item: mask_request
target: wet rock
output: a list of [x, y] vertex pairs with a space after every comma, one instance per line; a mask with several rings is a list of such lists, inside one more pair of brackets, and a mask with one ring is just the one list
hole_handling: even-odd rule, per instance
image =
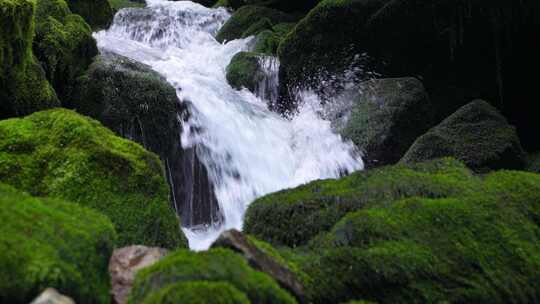
[[237, 230], [229, 230], [222, 233], [216, 242], [212, 246], [213, 248], [218, 247], [227, 248], [242, 254], [244, 257], [252, 267], [265, 273], [272, 277], [282, 288], [286, 289], [294, 295], [300, 302], [304, 302], [305, 298], [304, 286], [299, 280], [294, 272], [290, 270], [284, 265], [280, 263], [273, 257], [265, 252], [247, 237]]
[[189, 114], [186, 102], [180, 102], [173, 87], [160, 75], [148, 66], [122, 56], [111, 53], [104, 53], [98, 57], [88, 70], [81, 83], [79, 102], [75, 106], [77, 111], [97, 119], [119, 135], [139, 143], [149, 150], [159, 155], [164, 165], [166, 176], [172, 191], [171, 200], [185, 227], [221, 222], [221, 215], [206, 168], [199, 160], [196, 147], [184, 149], [180, 140], [182, 129], [181, 119], [188, 119]]
[[114, 250], [109, 263], [109, 272], [111, 276], [111, 292], [113, 303], [119, 304], [123, 304], [127, 303], [128, 297], [132, 287], [137, 271], [153, 264], [160, 260], [168, 254], [167, 250], [162, 248], [150, 247], [136, 245]]
[[348, 119], [340, 133], [346, 138], [351, 139], [364, 153], [363, 159], [367, 168], [396, 163], [404, 154], [416, 138], [428, 130], [434, 124], [433, 106], [424, 87], [420, 81], [414, 78], [397, 78], [395, 79], [382, 79], [363, 82], [354, 90], [353, 101]]
[[56, 290], [52, 288], [48, 288], [42, 292], [36, 299], [31, 302], [31, 304], [75, 304], [75, 302], [70, 298], [61, 294]]
[[441, 123], [416, 140], [407, 152], [401, 161], [405, 163], [420, 162], [440, 157], [449, 156], [460, 160], [477, 171], [504, 169], [522, 169], [526, 166], [525, 155], [514, 127], [508, 124], [507, 120], [492, 106], [483, 100], [476, 100], [464, 106]]

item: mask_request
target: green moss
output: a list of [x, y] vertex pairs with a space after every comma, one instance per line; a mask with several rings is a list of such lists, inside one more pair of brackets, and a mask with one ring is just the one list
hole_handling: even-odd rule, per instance
[[76, 204], [54, 199], [35, 198], [17, 191], [12, 187], [0, 184], [0, 270], [0, 303], [28, 303], [47, 287], [53, 287], [70, 296], [78, 303], [109, 303], [109, 288], [108, 261], [114, 246], [116, 235], [112, 224], [108, 218], [94, 211]]
[[244, 231], [260, 239], [276, 245], [286, 245], [292, 247], [306, 244], [309, 240], [321, 232], [328, 230], [345, 215], [349, 212], [377, 204], [391, 204], [393, 200], [410, 197], [421, 196], [433, 198], [446, 197], [454, 197], [462, 193], [474, 192], [479, 187], [479, 183], [465, 166], [459, 162], [451, 159], [444, 159], [415, 165], [402, 165], [392, 166], [354, 173], [350, 176], [337, 180], [329, 180], [317, 181], [294, 189], [281, 191], [261, 198], [252, 203], [247, 210], [244, 225]]
[[91, 63], [93, 57], [98, 54], [96, 43], [92, 36], [92, 31], [90, 27], [79, 15], [71, 14], [67, 4], [64, 0], [38, 0], [36, 11], [36, 35], [33, 48], [37, 57], [42, 64], [46, 73], [48, 79], [53, 86], [64, 106], [70, 106], [74, 96], [74, 90], [77, 82], [77, 78], [81, 76]]
[[243, 258], [229, 250], [223, 249], [212, 249], [206, 252], [197, 253], [184, 250], [180, 250], [172, 253], [159, 262], [138, 272], [130, 298], [129, 303], [145, 303], [146, 299], [160, 298], [160, 294], [167, 294], [174, 284], [203, 281], [215, 283], [223, 282], [228, 283], [247, 296], [252, 303], [296, 303], [295, 299], [282, 289], [268, 276], [260, 272], [251, 269]]
[[216, 282], [197, 281], [193, 282], [184, 282], [173, 284], [161, 289], [145, 299], [142, 303], [145, 304], [174, 304], [178, 303], [193, 304], [201, 303], [212, 304], [248, 304], [250, 303], [246, 295], [230, 284], [225, 282]]
[[3, 0], [0, 5], [0, 118], [19, 116], [59, 105], [56, 94], [47, 81], [42, 69], [36, 61], [31, 48], [34, 32], [34, 2], [25, 0]]
[[233, 57], [227, 68], [226, 78], [228, 82], [233, 88], [238, 89], [246, 88], [254, 93], [260, 82], [264, 79], [265, 75], [260, 63], [260, 59], [262, 55], [251, 52], [240, 52]]
[[464, 162], [470, 167], [478, 171], [486, 171], [490, 169], [523, 169], [525, 165], [525, 155], [514, 127], [510, 125], [497, 109], [484, 101], [476, 100], [464, 106], [414, 142], [401, 161], [406, 162], [418, 162], [430, 159], [447, 156], [456, 158]]
[[0, 122], [0, 180], [37, 196], [47, 196], [66, 199], [103, 212], [112, 220], [119, 235], [118, 245], [140, 244], [172, 248], [185, 245], [186, 241], [179, 229], [179, 223], [169, 203], [169, 192], [163, 173], [163, 169], [157, 156], [148, 152], [137, 144], [117, 137], [97, 122], [67, 110], [53, 110], [36, 113], [23, 119], [11, 119]]
[[[282, 12], [264, 7], [247, 5], [249, 6], [244, 6], [237, 10], [231, 17], [222, 27], [216, 36], [216, 39], [220, 42], [228, 41], [240, 38], [245, 37], [244, 33], [251, 35], [255, 35], [260, 31], [266, 29], [266, 26], [260, 26], [268, 24], [274, 25], [279, 23], [292, 21], [292, 17]], [[267, 19], [265, 23], [259, 23], [265, 18]], [[257, 25], [256, 28], [252, 26]]]
[[327, 236], [331, 241], [323, 246], [321, 257], [307, 262], [304, 270], [314, 279], [312, 294], [314, 303], [351, 299], [359, 295], [366, 299], [387, 303], [424, 302], [478, 303], [483, 302], [514, 302], [521, 303], [536, 302], [540, 296], [540, 286], [538, 280], [540, 273], [540, 207], [540, 175], [521, 172], [501, 171], [482, 178], [482, 186], [478, 191], [465, 193], [453, 198], [411, 198], [398, 201], [388, 206], [378, 205], [349, 214], [338, 223]]
[[108, 0], [67, 0], [69, 7], [73, 13], [77, 14], [82, 16], [87, 23], [95, 30], [103, 29], [108, 27], [112, 21], [113, 17], [113, 11], [111, 6]]
[[110, 4], [113, 11], [117, 11], [123, 8], [138, 7], [145, 7], [146, 5], [144, 1], [140, 1], [124, 0], [108, 0]]
[[281, 23], [273, 26], [271, 30], [265, 30], [260, 32], [256, 37], [256, 41], [255, 45], [253, 49], [255, 53], [256, 52], [276, 56], [279, 45], [286, 34], [291, 31], [294, 27], [296, 23]]

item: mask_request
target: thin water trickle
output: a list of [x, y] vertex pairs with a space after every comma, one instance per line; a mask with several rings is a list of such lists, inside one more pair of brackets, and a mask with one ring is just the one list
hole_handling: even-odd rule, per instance
[[[283, 189], [293, 187], [317, 179], [339, 177], [342, 173], [363, 169], [363, 164], [353, 145], [332, 132], [329, 122], [321, 119], [319, 101], [315, 94], [304, 93], [299, 113], [294, 118], [287, 120], [267, 109], [267, 102], [246, 90], [236, 91], [226, 81], [226, 68], [234, 54], [248, 49], [252, 38], [240, 39], [221, 44], [214, 39], [214, 35], [230, 16], [225, 9], [212, 9], [187, 1], [169, 2], [161, 0], [148, 0], [148, 8], [124, 9], [117, 14], [110, 30], [94, 33], [100, 49], [114, 52], [147, 64], [160, 73], [176, 88], [179, 99], [189, 101], [190, 119], [184, 122], [184, 132], [181, 139], [184, 148], [199, 146], [196, 153], [208, 170], [209, 177], [215, 186], [216, 196], [224, 217], [224, 225], [201, 230], [184, 229], [192, 249], [201, 250], [208, 248], [222, 230], [233, 228], [240, 229], [246, 208], [257, 197]], [[258, 96], [271, 99], [277, 97], [277, 61], [270, 60], [263, 63], [270, 73], [266, 83], [259, 85], [262, 91]]]

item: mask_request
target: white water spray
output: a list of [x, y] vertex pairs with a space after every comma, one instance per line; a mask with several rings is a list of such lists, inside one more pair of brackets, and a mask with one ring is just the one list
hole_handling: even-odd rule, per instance
[[[164, 76], [176, 89], [180, 100], [189, 101], [190, 119], [184, 123], [184, 132], [181, 137], [183, 148], [199, 145], [198, 156], [206, 167], [214, 185], [217, 199], [224, 216], [224, 225], [203, 231], [184, 230], [189, 240], [191, 248], [196, 250], [207, 249], [223, 229], [241, 228], [244, 213], [249, 204], [257, 197], [286, 188], [294, 187], [312, 180], [338, 177], [343, 173], [362, 169], [362, 162], [351, 143], [343, 142], [340, 136], [333, 133], [329, 122], [321, 119], [319, 101], [314, 94], [305, 94], [298, 115], [289, 121], [268, 110], [265, 101], [246, 90], [238, 91], [228, 85], [225, 76], [227, 66], [234, 54], [248, 49], [251, 38], [235, 40], [220, 45], [213, 37], [229, 16], [225, 9], [210, 9], [188, 1], [168, 2], [161, 0], [148, 0], [148, 7], [143, 9], [123, 9], [115, 17], [114, 23], [109, 30], [94, 34], [100, 49], [114, 52], [149, 65]], [[277, 62], [270, 60], [264, 64], [271, 74], [260, 87], [262, 93], [256, 94], [264, 98], [275, 98], [277, 93], [268, 94], [268, 88], [277, 89]]]

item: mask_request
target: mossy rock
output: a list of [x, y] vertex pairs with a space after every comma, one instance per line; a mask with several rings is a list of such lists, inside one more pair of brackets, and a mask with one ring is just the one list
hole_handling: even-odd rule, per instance
[[[296, 303], [293, 297], [283, 290], [268, 276], [249, 267], [246, 261], [240, 256], [227, 249], [213, 249], [198, 253], [185, 250], [180, 250], [172, 253], [159, 262], [138, 272], [130, 297], [129, 303], [154, 303], [152, 299], [160, 299], [162, 294], [170, 294], [176, 284], [185, 283], [188, 289], [198, 285], [199, 290], [211, 288], [207, 286], [201, 286], [198, 282], [203, 281], [211, 283], [228, 283], [247, 298], [252, 303]], [[231, 299], [232, 288], [228, 287], [212, 285], [222, 294], [227, 294], [223, 301]], [[238, 293], [234, 292], [234, 296], [239, 298]], [[191, 290], [186, 292], [191, 295]]]
[[[247, 5], [249, 6], [244, 6], [237, 10], [222, 27], [216, 36], [216, 40], [220, 42], [228, 41], [244, 37], [246, 32], [250, 35], [255, 35], [260, 31], [266, 29], [265, 24], [273, 25], [285, 22], [289, 22], [294, 19], [292, 17], [282, 12], [268, 8], [259, 6]], [[260, 23], [261, 21], [267, 19], [264, 24]], [[252, 27], [253, 25], [257, 25], [257, 27]]]
[[38, 0], [36, 10], [36, 36], [34, 40], [33, 49], [39, 61], [41, 62], [49, 81], [53, 86], [63, 105], [68, 107], [72, 105], [72, 101], [78, 77], [82, 75], [91, 63], [93, 58], [98, 52], [96, 43], [92, 36], [92, 31], [89, 25], [79, 15], [71, 14], [67, 4], [64, 0]]
[[[358, 77], [362, 78], [366, 71], [375, 72], [385, 78], [413, 75], [421, 77], [442, 119], [477, 97], [489, 101], [503, 112], [512, 124], [516, 125], [524, 147], [533, 150], [540, 149], [540, 144], [534, 131], [540, 128], [540, 122], [533, 111], [523, 110], [533, 108], [540, 98], [534, 79], [514, 77], [518, 75], [534, 74], [540, 67], [540, 44], [530, 45], [540, 34], [540, 3], [534, 0], [516, 1], [509, 0], [491, 1], [457, 1], [452, 0], [430, 1], [388, 0], [324, 0], [306, 16], [280, 46], [281, 75], [280, 79], [283, 111], [297, 106], [289, 93], [290, 89], [297, 87], [319, 88], [322, 81], [359, 67]], [[355, 62], [357, 54], [367, 54], [367, 58]]]
[[527, 168], [527, 171], [536, 173], [540, 173], [540, 153], [535, 153], [528, 156]]
[[111, 5], [108, 0], [67, 0], [69, 7], [73, 13], [77, 14], [83, 17], [86, 22], [91, 26], [93, 30], [98, 30], [107, 28], [111, 23], [114, 17], [113, 12]]
[[233, 57], [227, 67], [226, 76], [228, 83], [234, 88], [239, 90], [243, 88], [246, 88], [252, 92], [255, 92], [260, 82], [264, 79], [265, 75], [261, 65], [261, 57], [265, 55], [252, 52], [240, 52]]
[[540, 297], [540, 284], [538, 280], [540, 273], [540, 207], [540, 175], [514, 171], [500, 171], [484, 177], [474, 177], [483, 183], [479, 191], [465, 193], [453, 198], [423, 198], [417, 197], [400, 200], [388, 205], [377, 205], [349, 214], [337, 224], [327, 236], [329, 240], [319, 251], [321, 257], [308, 261], [303, 268], [313, 279], [313, 302], [344, 301], [361, 295], [365, 299], [386, 303], [440, 302], [455, 303], [509, 302], [524, 303], [537, 302]]
[[[80, 80], [78, 98], [73, 107], [80, 113], [93, 117], [120, 136], [137, 142], [149, 150], [159, 155], [165, 166], [167, 179], [173, 192], [171, 202], [182, 218], [182, 224], [189, 226], [219, 222], [221, 215], [205, 166], [199, 161], [194, 149], [183, 149], [180, 139], [182, 132], [182, 123], [178, 118], [184, 119], [190, 116], [185, 103], [181, 103], [176, 94], [175, 88], [163, 77], [151, 69], [151, 67], [122, 56], [103, 51]], [[201, 194], [193, 196], [193, 192]]]
[[351, 139], [364, 153], [363, 158], [366, 168], [397, 163], [414, 141], [434, 124], [434, 110], [426, 91], [421, 82], [414, 78], [397, 78], [395, 79], [381, 79], [364, 82], [354, 89], [353, 101], [347, 122], [340, 132], [346, 139]]
[[226, 282], [217, 282], [196, 281], [192, 282], [183, 282], [169, 285], [168, 287], [161, 289], [145, 299], [142, 303], [145, 304], [175, 304], [179, 303], [192, 304], [199, 304], [203, 303], [208, 304], [248, 304], [250, 303], [246, 295], [230, 284]]
[[114, 224], [119, 237], [118, 246], [137, 244], [173, 248], [186, 245], [186, 241], [179, 228], [179, 223], [169, 203], [169, 192], [160, 161], [156, 155], [145, 150], [136, 143], [116, 137], [113, 132], [107, 129], [97, 122], [68, 110], [59, 109], [40, 112], [21, 119], [8, 119], [0, 122], [0, 180], [17, 188], [38, 196], [47, 196], [68, 200], [97, 210], [108, 216]]
[[286, 36], [279, 46], [278, 53], [281, 64], [280, 71], [280, 82], [283, 98], [280, 108], [283, 111], [294, 109], [295, 105], [283, 91], [287, 91], [288, 87], [318, 88], [324, 75], [334, 76], [353, 66], [356, 55], [364, 53], [359, 48], [358, 44], [365, 40], [366, 33], [363, 26], [371, 16], [375, 12], [388, 0], [323, 0], [302, 19], [298, 23], [291, 33]]
[[115, 12], [116, 12], [123, 8], [139, 8], [144, 7], [146, 6], [146, 2], [144, 0], [142, 1], [122, 0], [109, 0], [109, 2], [114, 13]]
[[247, 210], [243, 229], [245, 233], [249, 234], [274, 245], [285, 245], [291, 247], [304, 245], [320, 233], [329, 230], [344, 216], [349, 212], [361, 209], [374, 204], [388, 204], [397, 199], [419, 196], [435, 198], [442, 197], [455, 197], [462, 193], [467, 193], [477, 191], [480, 182], [473, 178], [472, 172], [460, 162], [450, 159], [442, 159], [420, 164], [402, 165], [383, 167], [366, 171], [356, 172], [349, 176], [338, 180], [328, 180], [316, 181], [297, 188], [278, 192], [258, 199], [251, 204]]
[[256, 37], [256, 41], [252, 51], [256, 52], [261, 53], [268, 55], [277, 56], [277, 52], [279, 45], [287, 33], [289, 33], [294, 27], [296, 23], [279, 23], [270, 29], [259, 32]]
[[23, 0], [2, 0], [0, 4], [0, 102], [0, 118], [5, 118], [17, 116], [21, 116], [45, 109], [55, 107], [60, 105], [54, 90], [48, 82], [42, 68], [37, 62], [32, 51], [32, 43], [34, 35], [34, 13], [35, 5], [33, 1]]
[[245, 5], [247, 5], [246, 4], [245, 0], [217, 0], [217, 2], [215, 2], [214, 7], [224, 7], [233, 9], [237, 9]]
[[486, 171], [492, 169], [523, 169], [525, 165], [525, 155], [514, 127], [509, 125], [506, 119], [492, 106], [485, 101], [477, 100], [464, 106], [438, 125], [416, 140], [407, 152], [401, 161], [407, 163], [423, 161], [446, 156], [453, 157], [462, 161], [472, 168], [478, 171]]
[[112, 223], [107, 217], [95, 211], [77, 204], [56, 199], [32, 197], [4, 184], [0, 185], [0, 303], [29, 303], [46, 288], [53, 287], [73, 298], [78, 303], [109, 303], [109, 287], [108, 262], [114, 247], [116, 236]]

